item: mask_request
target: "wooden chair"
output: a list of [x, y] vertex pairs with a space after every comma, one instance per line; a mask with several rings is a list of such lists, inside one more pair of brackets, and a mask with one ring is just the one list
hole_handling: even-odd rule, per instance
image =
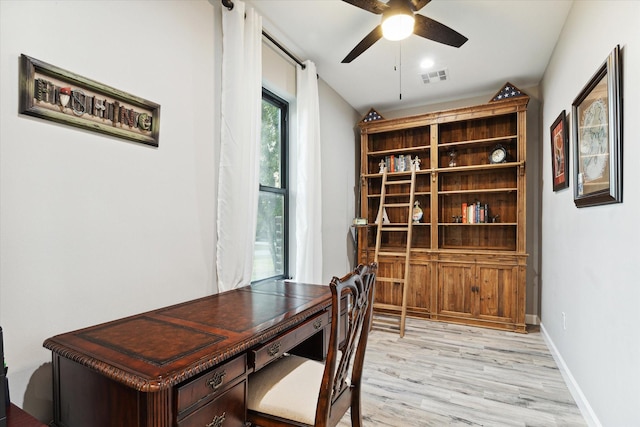
[[361, 265], [343, 278], [334, 277], [330, 284], [332, 295], [332, 308], [328, 354], [324, 363], [293, 355], [286, 355], [250, 376], [248, 382], [248, 419], [254, 426], [269, 427], [277, 426], [318, 427], [336, 426], [350, 407], [352, 427], [362, 426], [361, 405], [361, 380], [365, 353], [371, 319], [377, 264], [373, 263], [369, 265]]

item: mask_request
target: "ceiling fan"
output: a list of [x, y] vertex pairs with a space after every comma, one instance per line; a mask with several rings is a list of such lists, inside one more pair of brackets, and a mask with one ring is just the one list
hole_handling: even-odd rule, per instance
[[[343, 59], [341, 63], [350, 63], [380, 39], [384, 37], [391, 40], [400, 40], [407, 37], [412, 33], [428, 39], [455, 47], [460, 47], [468, 40], [465, 36], [446, 26], [425, 16], [416, 13], [432, 0], [390, 0], [386, 3], [378, 0], [342, 0], [345, 2], [372, 13], [382, 15], [381, 23], [372, 31]], [[392, 27], [396, 24], [400, 25], [400, 33], [391, 34]]]

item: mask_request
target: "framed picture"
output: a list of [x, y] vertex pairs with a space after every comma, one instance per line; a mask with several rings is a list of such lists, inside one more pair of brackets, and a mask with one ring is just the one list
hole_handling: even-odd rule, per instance
[[574, 201], [577, 207], [583, 207], [622, 202], [622, 119], [620, 49], [617, 45], [602, 65], [572, 103], [574, 158]]
[[19, 113], [78, 128], [157, 147], [159, 143], [160, 105], [133, 95], [22, 54], [20, 60], [19, 103]]
[[557, 191], [569, 187], [568, 165], [569, 155], [568, 146], [568, 133], [566, 121], [566, 112], [563, 110], [550, 128], [551, 140], [552, 166], [553, 191]]

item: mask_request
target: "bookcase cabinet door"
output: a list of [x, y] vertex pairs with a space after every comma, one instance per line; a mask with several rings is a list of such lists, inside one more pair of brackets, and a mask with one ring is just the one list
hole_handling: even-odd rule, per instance
[[[402, 286], [397, 282], [376, 280], [375, 297], [374, 303], [377, 307], [388, 310], [398, 310], [402, 303]], [[403, 279], [404, 274], [404, 258], [400, 257], [380, 256], [378, 260], [378, 265], [377, 276], [381, 278], [383, 277]]]
[[477, 317], [485, 320], [509, 323], [515, 322], [515, 316], [518, 274], [517, 273], [517, 267], [497, 265], [483, 265], [481, 264], [476, 266], [476, 301], [475, 314]]
[[474, 295], [474, 275], [475, 266], [472, 264], [439, 263], [438, 268], [438, 315], [446, 315], [464, 318], [473, 317], [475, 305], [473, 301]]
[[407, 301], [407, 310], [412, 314], [420, 316], [428, 316], [432, 311], [432, 279], [431, 268], [432, 264], [429, 260], [413, 256], [410, 262], [410, 268]]
[[503, 264], [487, 264], [480, 261], [476, 263], [466, 263], [442, 262], [438, 263], [438, 300], [437, 319], [468, 323], [480, 326], [484, 326], [522, 331], [526, 328], [523, 317], [519, 315], [523, 309], [520, 295], [524, 290], [520, 281], [524, 270], [521, 266], [507, 262]]

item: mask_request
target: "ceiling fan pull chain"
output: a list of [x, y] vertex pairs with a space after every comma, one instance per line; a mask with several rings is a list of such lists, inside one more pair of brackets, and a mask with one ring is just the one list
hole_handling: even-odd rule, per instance
[[400, 42], [399, 45], [399, 100], [402, 100], [402, 42]]

